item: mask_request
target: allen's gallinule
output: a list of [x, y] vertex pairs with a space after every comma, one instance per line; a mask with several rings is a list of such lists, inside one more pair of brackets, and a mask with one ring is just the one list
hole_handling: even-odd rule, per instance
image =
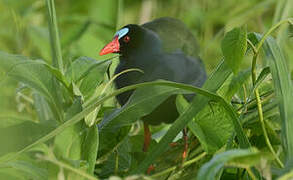
[[[104, 55], [110, 53], [120, 53], [120, 62], [115, 71], [115, 74], [119, 73], [127, 69], [134, 68], [140, 69], [145, 73], [135, 72], [134, 71], [125, 73], [117, 77], [114, 82], [117, 89], [127, 86], [148, 81], [152, 81], [160, 79], [193, 85], [199, 87], [201, 87], [206, 79], [206, 72], [203, 64], [197, 55], [198, 53], [198, 47], [195, 39], [193, 35], [181, 21], [173, 18], [166, 17], [157, 19], [142, 25], [129, 24], [120, 29], [114, 36], [113, 40], [100, 51], [100, 55]], [[151, 138], [151, 136], [148, 125], [156, 125], [162, 123], [172, 123], [179, 115], [175, 104], [176, 96], [172, 95], [155, 109], [152, 113], [142, 118], [144, 122], [144, 133], [145, 137], [143, 150], [147, 151]], [[129, 91], [119, 95], [116, 97], [120, 105], [126, 104], [133, 91]], [[193, 96], [186, 95], [185, 97], [189, 102]], [[185, 141], [187, 141], [186, 130], [183, 133], [185, 137]], [[185, 149], [183, 156], [185, 159], [187, 149]]]

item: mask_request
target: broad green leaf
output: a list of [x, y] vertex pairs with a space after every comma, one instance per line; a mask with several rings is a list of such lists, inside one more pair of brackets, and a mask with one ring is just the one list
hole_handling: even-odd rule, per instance
[[9, 112], [5, 113], [7, 114], [0, 115], [0, 129], [3, 128], [7, 128], [13, 126], [18, 125], [26, 121], [31, 121], [32, 123], [33, 119], [32, 118], [26, 115], [22, 115], [17, 113]]
[[30, 149], [29, 152], [35, 152], [40, 153], [40, 152], [44, 154], [45, 155], [49, 154], [49, 153], [51, 150], [47, 144], [44, 143], [42, 144], [43, 143], [39, 144]]
[[[61, 133], [56, 136], [54, 140], [54, 151], [56, 155], [58, 158], [67, 160], [68, 165], [69, 164], [76, 164], [76, 166], [75, 167], [81, 170], [85, 170], [86, 168], [85, 163], [82, 162], [82, 156], [86, 153], [83, 148], [85, 139], [86, 139], [86, 126], [83, 120], [69, 127], [64, 129]], [[77, 97], [72, 105], [68, 110], [65, 115], [66, 119], [69, 119], [75, 115], [82, 111], [81, 97]], [[69, 179], [81, 179], [81, 177], [73, 172], [69, 171], [65, 176]]]
[[[224, 108], [217, 103], [211, 103], [205, 107], [202, 111], [198, 113], [194, 120], [188, 123], [188, 127], [191, 131], [198, 139], [206, 152], [210, 153], [214, 152], [219, 149], [224, 145], [225, 145], [227, 141], [231, 135], [234, 129], [233, 124], [231, 118]], [[183, 112], [186, 107], [188, 107], [188, 102], [179, 94], [176, 101], [177, 109], [179, 106], [179, 112]]]
[[247, 43], [246, 38], [247, 40], [247, 35], [246, 28], [242, 27], [243, 28], [235, 28], [227, 33], [222, 41], [221, 45], [223, 56], [224, 54], [225, 61], [235, 74], [238, 73], [239, 70], [244, 56], [247, 48]]
[[100, 106], [95, 109], [85, 117], [85, 121], [86, 125], [90, 127], [94, 125], [95, 125], [96, 119], [101, 106]]
[[[198, 138], [203, 146], [204, 150], [208, 153], [212, 153], [215, 152], [226, 144], [228, 140], [231, 136], [234, 131], [233, 123], [232, 119], [225, 109], [218, 103], [210, 103], [210, 105], [207, 105], [202, 111], [198, 113], [193, 121], [195, 123], [189, 123], [188, 126], [191, 130]], [[192, 128], [195, 124], [196, 128], [196, 129]]]
[[8, 54], [6, 53], [0, 52], [0, 65], [6, 69], [6, 74], [16, 79], [17, 80], [22, 82], [39, 93], [45, 98], [49, 105], [54, 116], [56, 120], [63, 121], [63, 106], [62, 102], [63, 98], [62, 91], [66, 91], [61, 87], [56, 89], [56, 87], [59, 87], [58, 83], [56, 79], [62, 78], [58, 72], [57, 74], [57, 70], [52, 67], [48, 65], [43, 61], [39, 60], [29, 60], [28, 58], [21, 56]]
[[0, 129], [0, 143], [3, 144], [0, 149], [0, 156], [1, 156], [7, 153], [18, 151], [28, 145], [35, 141], [41, 137], [46, 135], [51, 131], [56, 128], [56, 124], [54, 122], [56, 121], [47, 121], [43, 123], [38, 123], [30, 121], [24, 121], [24, 122]]
[[[80, 121], [80, 122], [63, 130], [64, 131], [55, 137], [55, 149], [56, 155], [69, 160], [81, 160], [86, 161], [87, 165], [86, 168], [88, 173], [93, 174], [94, 169], [97, 155], [98, 147], [98, 134], [97, 127], [93, 126], [89, 128], [86, 127], [84, 121]], [[82, 108], [80, 98], [77, 98], [72, 106], [68, 110], [66, 113], [66, 119], [70, 119], [72, 117], [76, 114], [82, 111]], [[69, 173], [67, 177], [71, 179], [74, 178], [79, 178], [75, 174]], [[81, 165], [77, 166], [82, 169], [86, 169]]]
[[68, 85], [69, 87], [69, 82], [65, 80], [67, 79], [65, 77], [58, 69], [51, 66], [46, 63], [42, 62], [44, 61], [39, 61], [39, 63], [44, 65], [55, 77], [58, 81], [64, 85], [64, 87], [66, 87], [69, 92], [70, 93], [71, 93], [70, 89], [67, 88], [69, 88]]
[[13, 168], [16, 170], [17, 170], [27, 173], [30, 178], [35, 179], [46, 180], [47, 178], [47, 174], [46, 170], [41, 168], [37, 167], [34, 165], [26, 161], [22, 161], [18, 160], [19, 161], [14, 161], [8, 162], [4, 164], [0, 164], [2, 165]]
[[99, 177], [104, 178], [111, 176], [113, 174], [123, 173], [129, 169], [132, 163], [131, 148], [131, 142], [130, 142], [128, 137], [126, 137], [116, 149], [111, 153], [107, 159], [108, 160], [104, 163], [103, 164], [99, 173]]
[[96, 161], [98, 153], [99, 141], [99, 136], [98, 129], [96, 125], [94, 125], [88, 129], [85, 140], [83, 144], [82, 155], [82, 160], [86, 160], [88, 164], [87, 172], [90, 174], [93, 174], [94, 172]]
[[[208, 162], [203, 165], [200, 169], [198, 174], [197, 177], [198, 180], [208, 180], [206, 179], [212, 180], [216, 178], [214, 177], [218, 174], [223, 167], [224, 169], [224, 165], [230, 162], [231, 163], [241, 163], [248, 167], [252, 166], [260, 162], [256, 162], [255, 160], [251, 161], [245, 161], [245, 158], [249, 158], [253, 157], [254, 159], [256, 156], [258, 161], [260, 160], [261, 153], [259, 152], [255, 149], [236, 149], [232, 150], [229, 150], [216, 155]], [[243, 160], [242, 162], [243, 158], [244, 156], [244, 162]]]
[[11, 180], [26, 180], [30, 178], [31, 178], [28, 174], [22, 171], [17, 170], [9, 167], [5, 168], [0, 168], [0, 179]]
[[54, 117], [48, 104], [44, 97], [39, 94], [40, 93], [34, 92], [33, 95], [34, 104], [35, 110], [37, 113], [39, 121], [43, 121], [52, 120]]
[[71, 81], [79, 85], [79, 89], [83, 96], [87, 99], [94, 92], [96, 88], [104, 79], [104, 75], [110, 62], [109, 60], [99, 61], [96, 60], [88, 57], [81, 57], [72, 62], [65, 74], [67, 81], [71, 82]]
[[[39, 159], [44, 160], [50, 162], [49, 166], [50, 165], [54, 165], [55, 167], [62, 168], [62, 170], [58, 172], [58, 169], [55, 168], [53, 172], [52, 170], [52, 173], [49, 173], [49, 179], [64, 178], [72, 180], [79, 180], [86, 179], [93, 180], [97, 180], [97, 178], [95, 176], [91, 175], [86, 172], [83, 171], [84, 167], [85, 167], [83, 161], [79, 160], [67, 160], [67, 162], [63, 161], [61, 161], [55, 157], [53, 153], [51, 151], [48, 156], [38, 155], [38, 157]], [[64, 176], [67, 175], [66, 177]]]
[[106, 64], [101, 65], [98, 67], [96, 67], [90, 71], [90, 73], [85, 76], [82, 81], [79, 88], [81, 92], [85, 98], [86, 99], [88, 99], [95, 91], [98, 86], [104, 79], [104, 75], [107, 69], [107, 67], [109, 63], [104, 63]]
[[[86, 135], [85, 131], [85, 127], [86, 127], [83, 121], [80, 121], [80, 122], [63, 130], [60, 134], [55, 137], [54, 144], [54, 152], [55, 152], [57, 156], [70, 159], [80, 159], [82, 154], [82, 145]], [[68, 110], [66, 113], [66, 119], [69, 119], [75, 115], [82, 111], [81, 101], [80, 98], [76, 98], [73, 104]]]
[[251, 74], [250, 70], [243, 70], [245, 71], [240, 71], [238, 74], [231, 76], [231, 80], [225, 83], [224, 84], [222, 88], [218, 91], [218, 93], [223, 95], [227, 101], [231, 101], [232, 97], [241, 89], [243, 84], [248, 80]]
[[[85, 77], [93, 70], [96, 68], [102, 68], [100, 69], [106, 68], [107, 62], [110, 60], [98, 61], [92, 58], [86, 57], [80, 57], [71, 63], [65, 74], [65, 76], [68, 82], [72, 82], [71, 81], [76, 83]], [[102, 77], [98, 77], [96, 78], [100, 78]], [[98, 67], [101, 66], [103, 67]]]
[[98, 159], [102, 159], [110, 155], [124, 139], [128, 136], [131, 126], [123, 126], [125, 127], [121, 127], [113, 128], [112, 131], [108, 130], [103, 130], [105, 131], [100, 130], [99, 135], [99, 148], [98, 155], [99, 155]]

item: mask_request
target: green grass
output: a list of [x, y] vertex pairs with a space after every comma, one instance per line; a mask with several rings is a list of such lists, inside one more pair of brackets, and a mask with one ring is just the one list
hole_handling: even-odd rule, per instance
[[[214, 1], [210, 0], [176, 1], [151, 0], [149, 4], [142, 1], [116, 0], [82, 2], [69, 0], [62, 1], [46, 0], [38, 1], [32, 0], [26, 1], [0, 0], [0, 9], [2, 13], [0, 19], [1, 28], [0, 57], [0, 179], [55, 179], [63, 177], [67, 179], [104, 179], [114, 176], [121, 178], [136, 175], [134, 179], [216, 179], [292, 179], [293, 143], [292, 77], [293, 41], [290, 30], [293, 26], [293, 9], [291, 0], [263, 0], [241, 1], [232, 0]], [[201, 48], [200, 55], [204, 62], [209, 73], [209, 78], [201, 89], [187, 85], [164, 81], [151, 82], [134, 85], [117, 90], [113, 88], [113, 70], [118, 61], [117, 57], [108, 56], [105, 60], [98, 56], [98, 52], [120, 26], [130, 23], [137, 23], [163, 16], [179, 17], [188, 26], [197, 38]], [[177, 105], [181, 116], [171, 125], [163, 125], [152, 127], [153, 136], [149, 153], [142, 152], [143, 134], [142, 124], [138, 119], [151, 111], [171, 94], [178, 94]], [[176, 137], [186, 125], [189, 130], [189, 152], [186, 161], [182, 163], [181, 154], [184, 146], [181, 138]], [[127, 107], [118, 108], [115, 95], [133, 89], [137, 89]], [[195, 92], [199, 95], [189, 104], [179, 95], [187, 92]], [[145, 172], [152, 163], [156, 167], [150, 176]], [[178, 145], [170, 149], [169, 144], [174, 141]], [[110, 79], [106, 72], [109, 66]], [[152, 12], [148, 15], [141, 12]]]

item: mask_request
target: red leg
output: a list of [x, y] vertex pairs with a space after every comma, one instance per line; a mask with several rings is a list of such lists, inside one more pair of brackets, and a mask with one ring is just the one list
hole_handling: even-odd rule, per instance
[[144, 123], [144, 142], [143, 151], [146, 152], [148, 151], [148, 148], [150, 144], [151, 140], [151, 134], [149, 129], [149, 125], [145, 122]]
[[148, 175], [152, 173], [151, 172], [155, 170], [155, 169], [154, 165], [150, 165], [148, 169], [147, 168], [147, 173]]
[[187, 156], [188, 148], [188, 138], [187, 133], [187, 129], [186, 126], [183, 130], [183, 134], [184, 144], [184, 150], [182, 155], [183, 161], [184, 161]]
[[[146, 152], [147, 152], [151, 141], [151, 135], [150, 131], [149, 126], [145, 121], [144, 123], [144, 142], [143, 151]], [[153, 171], [154, 171], [155, 168], [154, 165], [150, 165], [148, 169], [147, 170], [147, 174], [149, 174]]]

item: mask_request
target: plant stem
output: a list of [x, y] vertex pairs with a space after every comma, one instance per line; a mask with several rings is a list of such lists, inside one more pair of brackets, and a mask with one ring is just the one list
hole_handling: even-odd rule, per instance
[[[203, 158], [206, 154], [206, 152], [204, 152], [202, 153], [193, 159], [185, 162], [182, 166], [183, 167], [185, 167], [191, 165], [193, 163], [194, 163], [199, 160]], [[161, 176], [175, 170], [177, 167], [178, 166], [175, 166], [171, 167], [165, 170], [151, 176], [151, 178], [153, 178]]]
[[[259, 118], [261, 125], [263, 133], [265, 140], [266, 143], [269, 149], [273, 155], [279, 165], [279, 166], [283, 168], [284, 166], [283, 164], [275, 152], [270, 142], [265, 126], [263, 115], [262, 106], [260, 97], [258, 89], [258, 87], [256, 87], [254, 92], [256, 99], [258, 112]], [[252, 71], [252, 79], [253, 85], [255, 85], [256, 79], [256, 62], [258, 54], [258, 51], [254, 54], [253, 59], [251, 73]], [[263, 41], [264, 43], [264, 40]]]
[[259, 118], [263, 132], [263, 133], [265, 140], [266, 143], [269, 149], [275, 158], [280, 167], [284, 167], [283, 163], [281, 161], [274, 150], [271, 144], [266, 130], [264, 121], [262, 107], [261, 100], [259, 94], [258, 88], [255, 89], [255, 94], [257, 102], [257, 106], [258, 110]]
[[59, 37], [59, 35], [57, 23], [56, 12], [54, 2], [54, 0], [46, 0], [47, 7], [48, 13], [49, 32], [50, 34], [50, 43], [52, 51], [53, 58], [52, 61], [53, 66], [59, 69], [59, 70], [62, 74], [64, 73], [63, 66], [62, 54], [60, 42]]
[[255, 55], [257, 51], [255, 46], [253, 44], [248, 38], [247, 41], [247, 42], [251, 47], [254, 53]]
[[[254, 54], [253, 58], [251, 71], [252, 75], [252, 82], [254, 86], [256, 82], [256, 63], [257, 59], [260, 49], [268, 36], [276, 29], [280, 26], [285, 23], [292, 23], [290, 19], [286, 19], [279, 22], [267, 31], [256, 46], [256, 50], [254, 50]], [[266, 130], [263, 116], [262, 107], [261, 101], [259, 93], [258, 88], [255, 88], [255, 95], [257, 103], [259, 118], [263, 132], [263, 133], [265, 140], [266, 143], [269, 149], [275, 158], [279, 166], [283, 168], [284, 166], [283, 164], [275, 152], [271, 144], [267, 133]]]

